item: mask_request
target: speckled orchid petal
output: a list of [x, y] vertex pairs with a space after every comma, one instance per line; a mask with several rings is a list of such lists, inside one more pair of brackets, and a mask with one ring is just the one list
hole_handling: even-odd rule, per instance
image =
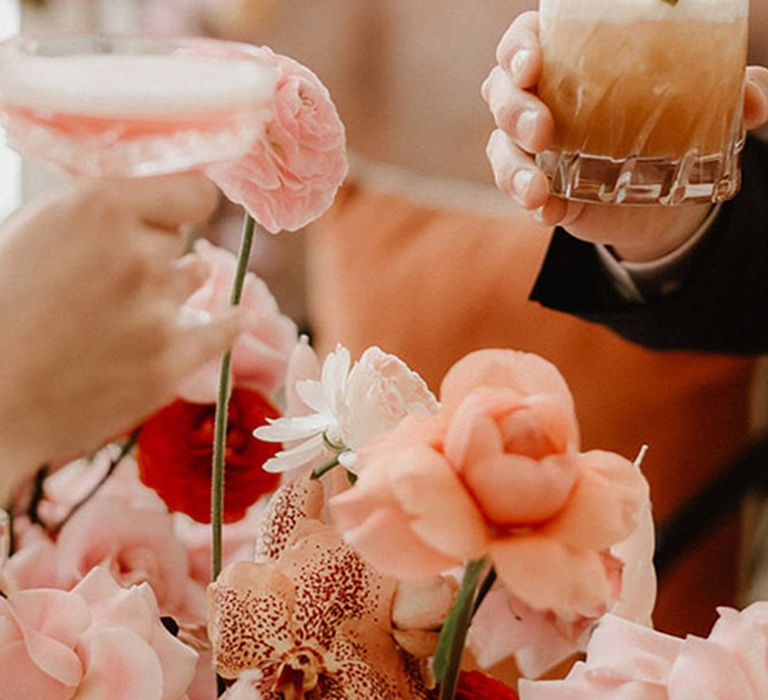
[[216, 582], [209, 586], [209, 618], [208, 631], [214, 653], [214, 662], [218, 673], [225, 678], [235, 679], [241, 671], [274, 665], [279, 658], [290, 649], [294, 633], [291, 623], [294, 593], [292, 582], [271, 563], [238, 562], [223, 570]]
[[319, 481], [310, 479], [301, 479], [286, 483], [271, 497], [256, 535], [256, 561], [277, 560], [294, 534], [299, 523], [308, 518], [319, 518], [323, 508], [323, 488]]
[[281, 700], [285, 697], [302, 697], [314, 690], [318, 697], [354, 700], [371, 696], [383, 700], [408, 700], [428, 697], [418, 674], [418, 666], [400, 653], [392, 638], [390, 611], [396, 583], [371, 567], [329, 526], [316, 519], [302, 517], [302, 497], [308, 491], [299, 489], [285, 538], [279, 536], [280, 545], [274, 559], [255, 563], [243, 562], [227, 568], [210, 588], [210, 635], [218, 671], [226, 678], [236, 678], [242, 671], [256, 671], [260, 674], [256, 689], [265, 700]]

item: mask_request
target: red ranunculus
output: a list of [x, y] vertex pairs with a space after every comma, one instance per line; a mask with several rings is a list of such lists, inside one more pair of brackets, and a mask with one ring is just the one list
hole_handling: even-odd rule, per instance
[[516, 692], [503, 683], [492, 677], [478, 671], [464, 672], [460, 673], [456, 696], [456, 700], [519, 700]]
[[[215, 405], [190, 403], [183, 400], [176, 400], [146, 421], [140, 432], [138, 442], [138, 458], [141, 480], [161, 496], [170, 510], [185, 513], [198, 522], [207, 523], [211, 521], [210, 500]], [[281, 415], [260, 393], [236, 388], [232, 393], [228, 415], [224, 508], [223, 522], [230, 523], [243, 519], [248, 507], [278, 486], [280, 475], [265, 472], [261, 466], [280, 449], [281, 445], [261, 441], [252, 436], [253, 429], [265, 424], [267, 418], [276, 418]]]

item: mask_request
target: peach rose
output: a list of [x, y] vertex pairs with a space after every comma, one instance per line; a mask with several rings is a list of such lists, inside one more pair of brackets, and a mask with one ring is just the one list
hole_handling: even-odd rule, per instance
[[255, 143], [253, 151], [239, 161], [211, 166], [206, 172], [230, 200], [245, 207], [257, 222], [274, 234], [282, 229], [294, 231], [301, 228], [322, 214], [330, 206], [347, 171], [344, 127], [326, 88], [312, 71], [290, 58], [276, 54], [267, 47], [260, 47], [258, 58], [277, 69], [278, 77], [273, 119], [267, 123], [264, 136]]
[[[281, 312], [274, 297], [264, 282], [253, 273], [247, 273], [240, 305], [250, 311], [252, 318], [249, 329], [240, 335], [233, 349], [232, 368], [234, 386], [258, 392], [266, 396], [272, 396], [283, 384], [289, 356], [298, 340], [296, 324]], [[207, 281], [189, 297], [185, 307], [203, 312], [220, 311], [228, 306], [232, 282], [236, 267], [236, 257], [226, 249], [215, 246], [204, 240], [197, 240], [194, 253], [208, 264], [210, 271]], [[178, 395], [188, 401], [196, 403], [213, 403], [216, 399], [220, 363], [218, 358], [199, 369], [180, 386]]]
[[125, 590], [118, 585], [106, 571], [96, 568], [70, 592], [46, 589], [22, 591], [0, 600], [0, 666], [3, 670], [0, 699], [38, 698], [48, 700], [68, 700], [76, 695], [80, 698], [109, 698], [113, 700], [183, 700], [194, 671], [197, 655], [167, 632], [161, 623], [153, 592], [145, 585]]
[[619, 594], [621, 563], [608, 551], [637, 529], [641, 509], [647, 501], [647, 485], [630, 461], [609, 452], [578, 453], [578, 430], [570, 391], [554, 366], [535, 355], [505, 350], [487, 350], [470, 354], [451, 368], [441, 387], [442, 413], [433, 418], [408, 417], [392, 432], [363, 446], [358, 455], [361, 477], [352, 489], [331, 499], [331, 512], [347, 541], [384, 572], [403, 579], [424, 578], [477, 557], [489, 555], [502, 582], [513, 595], [531, 609], [551, 611], [566, 620], [599, 616]]

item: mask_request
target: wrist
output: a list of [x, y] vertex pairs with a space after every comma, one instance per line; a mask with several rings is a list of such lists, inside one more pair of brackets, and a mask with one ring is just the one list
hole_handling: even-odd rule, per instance
[[610, 244], [611, 249], [617, 258], [625, 262], [645, 263], [659, 260], [683, 247], [699, 232], [713, 211], [714, 205], [708, 204], [682, 206], [652, 211], [652, 218], [647, 218], [644, 223], [641, 216], [637, 235], [622, 236], [619, 241]]

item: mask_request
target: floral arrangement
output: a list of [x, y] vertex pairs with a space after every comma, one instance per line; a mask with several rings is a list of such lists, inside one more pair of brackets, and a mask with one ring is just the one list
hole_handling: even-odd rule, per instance
[[[355, 360], [341, 345], [321, 361], [260, 279], [246, 271], [256, 221], [272, 232], [302, 227], [327, 209], [346, 172], [344, 129], [326, 89], [308, 69], [265, 48], [260, 53], [280, 74], [272, 119], [251, 153], [240, 162], [217, 165], [208, 173], [247, 213], [239, 256], [200, 240], [190, 254], [206, 261], [210, 277], [186, 302], [187, 311], [200, 317], [229, 304], [242, 304], [251, 312], [251, 325], [220, 363], [203, 367], [179, 387], [177, 398], [119, 442], [49, 473], [45, 468], [15, 498], [0, 522], [0, 699], [210, 700], [397, 699], [524, 700], [724, 697], [768, 697], [765, 606], [755, 606], [740, 614], [725, 609], [708, 640], [674, 640], [648, 628], [654, 601], [653, 531], [647, 485], [636, 462], [606, 451], [581, 451], [574, 401], [559, 370], [540, 357], [510, 350], [483, 350], [459, 360], [444, 378], [437, 397], [402, 360], [373, 346]], [[507, 660], [530, 679], [587, 651], [562, 681], [523, 681], [514, 689], [482, 671]], [[736, 695], [712, 690], [725, 663]]]

